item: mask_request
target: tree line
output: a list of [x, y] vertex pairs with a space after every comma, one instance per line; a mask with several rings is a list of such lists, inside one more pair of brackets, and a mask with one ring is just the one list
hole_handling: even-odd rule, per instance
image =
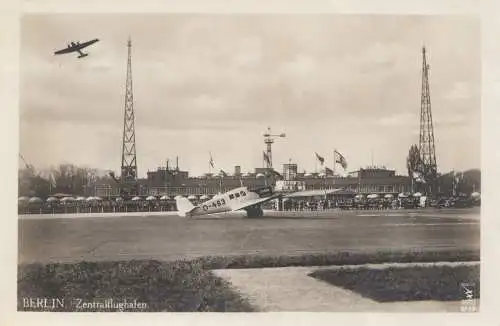
[[104, 180], [109, 181], [113, 180], [107, 175], [103, 175], [103, 173], [97, 169], [91, 168], [81, 167], [71, 164], [63, 164], [46, 170], [38, 170], [30, 164], [18, 170], [18, 195], [22, 196], [46, 198], [53, 194], [60, 193], [69, 194], [73, 196], [89, 196], [91, 189], [96, 182]]
[[[18, 175], [18, 195], [22, 196], [46, 198], [53, 194], [60, 193], [69, 194], [73, 196], [90, 196], [93, 188], [96, 183], [109, 183], [118, 182], [116, 178], [99, 170], [94, 168], [80, 167], [73, 164], [63, 164], [46, 170], [38, 170], [31, 165], [27, 165], [19, 170]], [[481, 172], [478, 168], [461, 172], [452, 171], [445, 173], [439, 174], [437, 182], [439, 192], [446, 196], [452, 196], [454, 192], [468, 194], [481, 189]], [[411, 146], [407, 159], [407, 166], [410, 179], [414, 186], [414, 190], [418, 192], [418, 183], [413, 176], [413, 172], [419, 171], [420, 167], [420, 154], [416, 145]]]
[[[436, 183], [437, 192], [445, 196], [450, 196], [462, 194], [470, 195], [473, 192], [480, 192], [481, 186], [481, 171], [478, 169], [471, 169], [464, 171], [452, 171], [445, 173], [438, 173]], [[422, 164], [420, 152], [417, 145], [412, 145], [409, 150], [406, 163], [409, 177], [414, 192], [419, 191], [425, 187], [425, 184], [431, 180], [426, 180], [427, 176], [423, 175], [423, 164]]]

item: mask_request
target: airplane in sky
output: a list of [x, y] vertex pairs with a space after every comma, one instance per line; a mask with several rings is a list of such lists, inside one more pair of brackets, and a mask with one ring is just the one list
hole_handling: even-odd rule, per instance
[[250, 189], [245, 186], [233, 189], [223, 194], [216, 195], [211, 199], [204, 202], [196, 206], [191, 203], [187, 198], [180, 196], [176, 196], [176, 203], [179, 217], [189, 217], [241, 210], [245, 210], [248, 217], [259, 217], [263, 216], [263, 211], [260, 204], [279, 197], [280, 195], [273, 194], [272, 187], [263, 187]]
[[99, 41], [99, 39], [94, 39], [83, 43], [77, 42], [72, 42], [68, 44], [67, 48], [54, 52], [54, 55], [64, 54], [68, 53], [77, 52], [80, 54], [77, 58], [82, 58], [88, 56], [88, 53], [83, 53], [81, 50], [86, 47], [91, 45]]

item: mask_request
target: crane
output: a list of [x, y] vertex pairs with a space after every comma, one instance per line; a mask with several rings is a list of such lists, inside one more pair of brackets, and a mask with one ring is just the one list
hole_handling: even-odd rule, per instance
[[266, 145], [266, 151], [264, 154], [264, 160], [267, 169], [272, 170], [272, 151], [271, 147], [274, 142], [274, 138], [276, 137], [280, 137], [282, 138], [287, 137], [285, 133], [276, 134], [272, 134], [271, 132], [271, 128], [269, 126], [268, 129], [263, 135], [265, 137], [264, 141]]
[[31, 169], [32, 167], [32, 165], [28, 164], [22, 155], [22, 154], [19, 153], [19, 156], [23, 162], [26, 168], [27, 169]]

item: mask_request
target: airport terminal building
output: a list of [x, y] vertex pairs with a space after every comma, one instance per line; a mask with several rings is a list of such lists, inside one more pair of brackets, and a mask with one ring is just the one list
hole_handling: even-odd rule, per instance
[[[257, 168], [251, 173], [242, 174], [239, 166], [235, 166], [234, 171], [231, 175], [220, 175], [206, 174], [201, 177], [190, 177], [188, 172], [177, 169], [169, 169], [165, 167], [160, 167], [156, 170], [147, 172], [147, 178], [138, 180], [140, 196], [168, 196], [172, 197], [177, 195], [188, 196], [192, 195], [197, 196], [207, 195], [212, 196], [220, 192], [224, 192], [242, 185], [249, 187], [271, 185], [277, 190], [288, 192], [312, 190], [342, 189], [350, 193], [373, 194], [383, 195], [388, 194], [396, 194], [410, 191], [410, 179], [406, 176], [396, 175], [395, 171], [384, 168], [376, 167], [362, 168], [345, 176], [322, 175], [318, 173], [298, 173], [296, 164], [284, 164], [279, 174], [271, 174], [267, 168]], [[103, 182], [94, 185], [93, 189], [89, 189], [92, 196], [97, 196], [103, 198], [117, 198], [120, 194], [119, 185], [109, 179], [109, 182]]]

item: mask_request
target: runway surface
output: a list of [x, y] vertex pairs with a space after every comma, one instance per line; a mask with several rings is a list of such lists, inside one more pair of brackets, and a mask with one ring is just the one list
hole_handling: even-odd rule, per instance
[[424, 212], [386, 211], [369, 211], [302, 217], [296, 213], [285, 215], [250, 219], [240, 217], [184, 219], [174, 216], [158, 216], [142, 217], [134, 216], [106, 217], [31, 219], [20, 219], [18, 233], [19, 263], [42, 262], [62, 262], [109, 260], [150, 259], [167, 260], [212, 255], [236, 255], [249, 253], [272, 254], [294, 254], [308, 252], [362, 251], [420, 249], [424, 251], [434, 251], [446, 249], [467, 250], [478, 250], [480, 245], [480, 233], [479, 212], [475, 210], [434, 211], [428, 210]]

